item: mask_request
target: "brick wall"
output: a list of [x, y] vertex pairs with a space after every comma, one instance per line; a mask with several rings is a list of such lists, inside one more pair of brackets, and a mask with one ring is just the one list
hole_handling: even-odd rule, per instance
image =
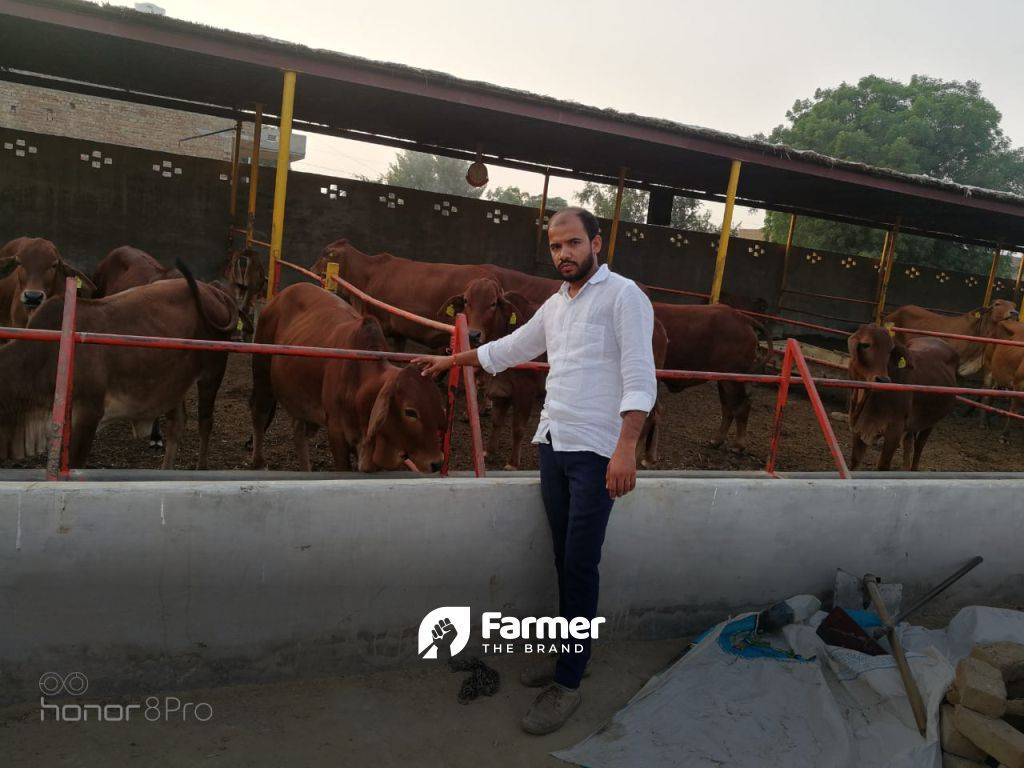
[[[192, 113], [160, 108], [7, 82], [0, 82], [0, 127], [166, 152], [188, 156], [230, 161], [233, 136], [231, 132], [180, 143], [182, 138], [233, 127], [235, 121]], [[251, 129], [243, 133], [251, 138]]]

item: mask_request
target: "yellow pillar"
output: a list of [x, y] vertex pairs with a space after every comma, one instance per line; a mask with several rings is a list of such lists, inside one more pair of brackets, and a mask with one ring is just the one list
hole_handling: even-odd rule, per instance
[[885, 306], [888, 285], [890, 280], [895, 257], [895, 245], [899, 228], [899, 222], [894, 226], [891, 234], [887, 234], [886, 241], [888, 245], [888, 259], [883, 253], [883, 259], [880, 265], [880, 270], [882, 275], [875, 315], [875, 324], [881, 324]]
[[790, 255], [795, 232], [797, 218], [796, 214], [791, 214], [785, 245], [783, 267], [780, 288], [780, 301], [781, 299], [781, 293], [785, 291], [787, 283]]
[[982, 305], [987, 308], [990, 305], [995, 281], [1001, 256], [1001, 249], [998, 245], [994, 252], [991, 263]]
[[251, 161], [249, 177], [249, 189], [246, 228], [245, 248], [248, 250], [251, 246], [254, 238], [254, 231], [255, 213], [258, 189], [259, 164], [260, 154], [263, 104], [256, 104], [253, 126]]
[[[230, 186], [230, 202], [229, 206], [230, 224], [231, 227], [235, 226], [235, 219], [237, 211], [237, 197], [239, 173], [240, 145], [242, 124], [241, 120], [237, 120], [236, 123], [232, 151]], [[229, 231], [229, 242], [231, 238], [231, 234]]]
[[544, 222], [544, 217], [546, 209], [548, 194], [550, 174], [546, 172], [544, 176], [544, 182], [541, 202], [539, 208], [536, 235], [535, 257], [539, 255], [541, 247]]
[[719, 301], [723, 281], [730, 234], [733, 211], [741, 166], [741, 161], [733, 160], [731, 165], [726, 197], [725, 209], [719, 241], [714, 275], [709, 303], [713, 304]]
[[609, 268], [613, 265], [613, 261], [621, 211], [621, 206], [624, 188], [625, 176], [627, 169], [621, 166], [620, 171], [613, 219], [609, 239], [607, 262]]
[[273, 206], [272, 226], [268, 275], [268, 299], [273, 297], [276, 283], [277, 261], [281, 258], [289, 161], [296, 74], [292, 71], [284, 71], [282, 102], [280, 117], [279, 146], [278, 151]]

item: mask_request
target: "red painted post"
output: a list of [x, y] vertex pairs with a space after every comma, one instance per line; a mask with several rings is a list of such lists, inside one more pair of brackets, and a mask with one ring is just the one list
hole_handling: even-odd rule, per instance
[[850, 479], [850, 473], [837, 440], [806, 361], [798, 343], [791, 338], [787, 343], [787, 350], [792, 347], [792, 357], [803, 380], [805, 389], [829, 450], [836, 464], [841, 479]]
[[[447, 477], [449, 473], [453, 427], [454, 428], [456, 395], [459, 384], [461, 368], [453, 365], [449, 372], [447, 397], [447, 423], [443, 441], [443, 458], [440, 476]], [[451, 344], [451, 354], [455, 356], [460, 350], [458, 327], [452, 329]]]
[[72, 395], [75, 342], [74, 336], [77, 311], [77, 283], [75, 277], [66, 278], [61, 334], [59, 344], [55, 392], [49, 433], [46, 477], [49, 481], [69, 479], [69, 451], [72, 423]]
[[777, 458], [781, 435], [783, 411], [787, 401], [791, 370], [793, 359], [791, 341], [787, 344], [781, 367], [779, 383], [768, 462], [765, 469], [767, 473], [774, 475], [777, 463]]
[[[467, 401], [467, 411], [470, 425], [473, 461], [475, 474], [478, 477], [484, 477], [486, 473], [476, 385], [475, 380], [475, 371], [473, 366], [465, 366], [465, 389]], [[459, 336], [460, 342], [460, 349], [469, 350], [470, 346], [468, 324], [464, 314], [459, 313], [456, 318], [456, 332]]]

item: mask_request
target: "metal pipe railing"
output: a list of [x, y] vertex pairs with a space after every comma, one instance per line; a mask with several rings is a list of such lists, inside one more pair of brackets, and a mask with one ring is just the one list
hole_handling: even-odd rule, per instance
[[[77, 297], [74, 277], [67, 279], [64, 311], [61, 331], [26, 328], [0, 328], [0, 338], [59, 343], [57, 376], [49, 444], [47, 479], [65, 479], [69, 477], [69, 455], [74, 357], [74, 345], [78, 343], [174, 350], [194, 350], [296, 356], [330, 359], [381, 360], [406, 363], [418, 356], [407, 353], [193, 339], [183, 339], [76, 331]], [[788, 339], [784, 354], [782, 374], [777, 375], [702, 371], [658, 370], [655, 375], [661, 380], [726, 381], [779, 385], [772, 445], [767, 472], [774, 473], [781, 434], [781, 421], [790, 383], [802, 384], [807, 391], [818, 422], [841, 477], [850, 477], [817, 391], [818, 386], [846, 389], [857, 389], [1016, 398], [1024, 397], [1024, 392], [979, 388], [918, 385], [819, 378], [810, 375], [807, 360], [795, 339]], [[484, 474], [482, 440], [476, 398], [475, 373], [470, 366], [465, 366], [467, 407], [470, 418], [474, 465], [478, 477]], [[453, 367], [449, 381], [449, 424], [445, 439], [445, 475], [449, 464], [455, 393], [459, 382], [460, 367]], [[451, 330], [453, 354], [468, 346], [468, 325], [464, 314], [459, 313], [454, 326], [439, 325]], [[548, 364], [528, 363], [516, 367], [525, 370], [547, 370]], [[1009, 412], [962, 398], [965, 402], [984, 409], [1015, 416]], [[368, 300], [389, 311], [396, 309], [359, 291]], [[427, 320], [399, 309], [398, 314], [418, 320]], [[947, 334], [953, 337], [984, 341], [982, 337]], [[838, 368], [838, 364], [811, 359], [816, 363]], [[794, 364], [798, 375], [791, 375]], [[943, 335], [929, 331], [926, 335]], [[1020, 341], [1012, 346], [1024, 346]]]

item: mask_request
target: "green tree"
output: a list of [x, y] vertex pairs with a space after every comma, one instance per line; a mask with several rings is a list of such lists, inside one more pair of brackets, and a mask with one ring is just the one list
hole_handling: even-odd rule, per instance
[[[680, 229], [708, 232], [716, 231], [716, 226], [712, 224], [710, 212], [701, 208], [698, 200], [675, 196], [671, 216], [671, 226]], [[597, 216], [605, 218], [613, 218], [615, 209], [616, 187], [587, 182], [581, 191], [574, 194], [574, 198], [579, 204], [588, 208]], [[620, 218], [624, 221], [645, 223], [648, 208], [649, 192], [628, 188], [624, 188], [620, 213]]]
[[[532, 195], [516, 186], [499, 187], [487, 192], [486, 197], [490, 200], [497, 202], [534, 208], [539, 208], [542, 196], [538, 194]], [[562, 197], [548, 197], [546, 203], [546, 209], [555, 210], [568, 207], [567, 201]]]
[[[991, 102], [982, 96], [979, 83], [946, 81], [915, 74], [908, 84], [875, 76], [864, 77], [855, 85], [844, 83], [834, 88], [816, 90], [812, 98], [798, 100], [786, 114], [788, 124], [776, 126], [768, 138], [772, 141], [841, 158], [912, 173], [952, 180], [961, 183], [1019, 193], [1024, 192], [1024, 150], [1012, 147], [1000, 126], [1001, 114]], [[800, 245], [877, 258], [882, 247], [882, 231], [802, 217], [797, 224], [796, 242]], [[987, 273], [992, 252], [935, 239], [900, 235], [897, 244], [897, 259], [942, 268]], [[765, 225], [766, 239], [784, 243], [789, 221], [788, 214], [768, 212]], [[1009, 260], [1004, 258], [1003, 272], [1008, 274]]]
[[470, 163], [461, 160], [435, 155], [404, 150], [398, 152], [385, 173], [378, 177], [377, 182], [385, 184], [432, 192], [478, 198], [482, 195], [483, 189], [470, 186], [467, 182], [465, 176]]

